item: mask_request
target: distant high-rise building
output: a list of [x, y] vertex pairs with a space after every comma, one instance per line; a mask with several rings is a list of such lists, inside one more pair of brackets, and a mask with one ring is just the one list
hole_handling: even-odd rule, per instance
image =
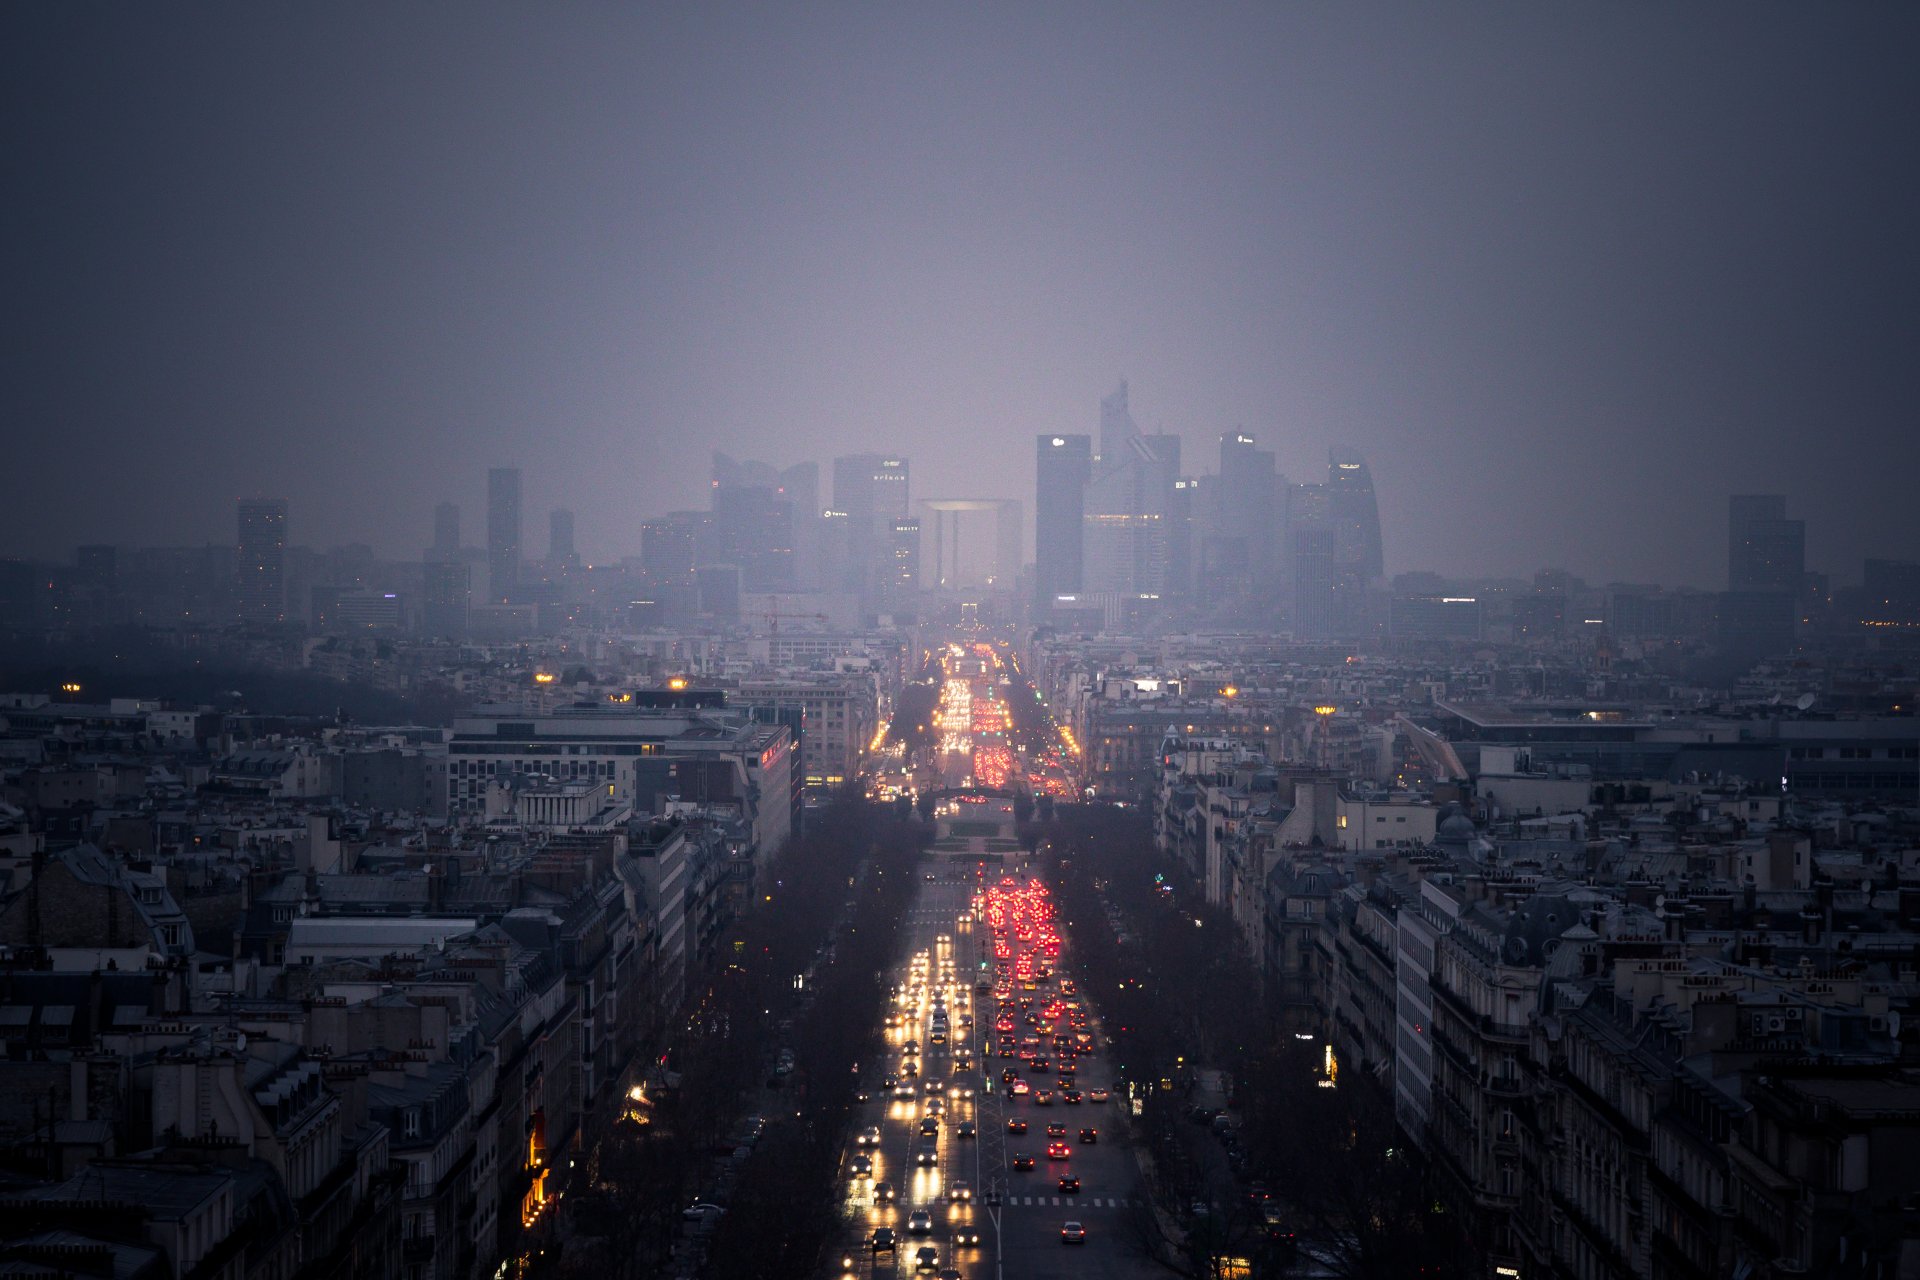
[[1384, 557], [1377, 501], [1369, 470], [1363, 460], [1353, 451], [1335, 449], [1330, 452], [1327, 492], [1330, 518], [1336, 533], [1336, 565], [1341, 574], [1360, 586], [1372, 586], [1384, 578]]
[[1099, 459], [1105, 461], [1117, 458], [1125, 444], [1141, 433], [1130, 413], [1128, 383], [1123, 379], [1115, 391], [1102, 399], [1100, 404]]
[[1323, 639], [1335, 634], [1337, 614], [1335, 560], [1335, 531], [1324, 521], [1302, 519], [1294, 523], [1291, 530], [1291, 548], [1293, 595], [1293, 630], [1302, 639]]
[[817, 584], [818, 467], [807, 462], [782, 470], [761, 462], [742, 462], [716, 450], [713, 455], [710, 506], [714, 518], [715, 562], [740, 565], [744, 590], [756, 592], [787, 591]]
[[494, 604], [511, 602], [518, 588], [522, 553], [521, 471], [517, 468], [492, 468], [488, 474], [488, 600]]
[[1336, 539], [1327, 487], [1321, 484], [1304, 484], [1294, 487], [1289, 495], [1287, 537], [1288, 576], [1291, 584], [1292, 629], [1302, 639], [1322, 639], [1334, 635], [1337, 622], [1335, 553]]
[[1214, 601], [1249, 597], [1271, 590], [1280, 531], [1275, 527], [1275, 459], [1272, 452], [1258, 449], [1253, 434], [1238, 429], [1221, 435], [1219, 447], [1219, 473], [1215, 482], [1210, 525], [1207, 534], [1206, 595]]
[[1083, 526], [1085, 489], [1092, 476], [1092, 438], [1087, 434], [1041, 435], [1036, 441], [1035, 593], [1042, 607], [1057, 595], [1079, 593], [1083, 584]]
[[912, 601], [919, 589], [921, 578], [921, 522], [916, 519], [896, 519], [890, 522], [889, 543], [891, 565], [885, 597], [889, 609], [895, 611]]
[[436, 560], [458, 559], [461, 546], [461, 514], [459, 505], [451, 502], [443, 502], [436, 505], [434, 517], [434, 537], [429, 558]]
[[569, 509], [557, 508], [550, 511], [548, 563], [551, 569], [556, 571], [572, 566], [577, 560], [574, 540], [575, 522], [574, 512]]
[[1170, 592], [1168, 530], [1174, 483], [1180, 473], [1180, 439], [1176, 434], [1142, 435], [1134, 423], [1127, 405], [1127, 388], [1124, 381], [1116, 392], [1101, 401], [1101, 455], [1096, 461], [1083, 504], [1083, 587], [1086, 592], [1140, 598], [1158, 598]]
[[1193, 595], [1195, 568], [1195, 524], [1194, 513], [1198, 491], [1197, 479], [1190, 477], [1177, 477], [1173, 480], [1165, 522], [1166, 557], [1167, 561], [1166, 594], [1184, 599]]
[[1732, 495], [1729, 500], [1729, 559], [1728, 586], [1730, 591], [1773, 591], [1800, 592], [1805, 573], [1805, 525], [1801, 520], [1787, 518], [1785, 495]]
[[288, 504], [284, 499], [242, 499], [237, 506], [236, 595], [240, 619], [251, 622], [276, 623], [286, 620], [286, 551]]
[[423, 603], [420, 622], [423, 632], [430, 637], [458, 639], [468, 632], [471, 595], [471, 567], [460, 560], [436, 560], [425, 564]]
[[1871, 557], [1864, 562], [1860, 614], [1860, 620], [1872, 627], [1910, 629], [1920, 623], [1920, 563]]
[[642, 525], [640, 564], [645, 593], [654, 606], [650, 615], [669, 625], [685, 623], [699, 610], [696, 571], [705, 527], [712, 522], [708, 512], [683, 510], [645, 521]]
[[909, 466], [906, 458], [897, 455], [859, 454], [834, 459], [833, 509], [847, 514], [846, 562], [840, 569], [838, 584], [859, 593], [870, 600], [890, 572], [891, 522], [909, 518]]
[[1729, 500], [1729, 551], [1728, 590], [1719, 600], [1717, 629], [1722, 650], [1741, 659], [1753, 659], [1787, 652], [1793, 647], [1800, 611], [1800, 595], [1806, 583], [1804, 521], [1787, 518], [1785, 495], [1732, 495]]

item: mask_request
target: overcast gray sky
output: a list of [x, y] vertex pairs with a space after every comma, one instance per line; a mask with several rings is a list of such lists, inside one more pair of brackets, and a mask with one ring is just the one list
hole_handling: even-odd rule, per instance
[[1920, 369], [1920, 10], [1911, 5], [1342, 3], [921, 5], [12, 4], [0, 9], [5, 456], [0, 551], [64, 559], [75, 543], [231, 540], [236, 495], [287, 495], [294, 541], [412, 555], [429, 540], [434, 502], [458, 500], [478, 541], [487, 465], [524, 467], [530, 551], [544, 550], [544, 508], [572, 505], [589, 558], [633, 552], [646, 515], [703, 502], [709, 449], [786, 464], [877, 448], [910, 455], [915, 496], [1032, 496], [1034, 434], [1097, 428], [1097, 400], [1126, 376], [1141, 426], [1183, 433], [1191, 472], [1211, 469], [1222, 429], [1249, 428], [1296, 479], [1321, 475], [1332, 443], [1364, 452], [1380, 493], [1389, 570], [1525, 573], [1551, 563], [1604, 579], [1722, 584], [1727, 493], [1782, 490], [1809, 524], [1809, 563], [1854, 578], [1863, 554], [1919, 557]]

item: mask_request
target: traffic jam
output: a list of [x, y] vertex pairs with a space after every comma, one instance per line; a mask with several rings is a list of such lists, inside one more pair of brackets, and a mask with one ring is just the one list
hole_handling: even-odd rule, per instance
[[[1008, 876], [976, 895], [974, 910], [986, 926], [992, 952], [992, 993], [995, 1009], [991, 1047], [998, 1083], [1009, 1103], [1023, 1101], [1004, 1120], [1009, 1146], [1009, 1166], [1015, 1174], [1035, 1174], [1039, 1163], [1032, 1150], [1043, 1146], [1047, 1170], [1061, 1196], [1079, 1196], [1083, 1183], [1071, 1164], [1074, 1146], [1098, 1143], [1099, 1131], [1089, 1111], [1071, 1120], [1062, 1112], [1059, 1120], [1028, 1117], [1027, 1108], [1066, 1108], [1108, 1102], [1110, 1093], [1104, 1085], [1084, 1085], [1078, 1078], [1079, 1063], [1094, 1052], [1094, 1033], [1073, 979], [1054, 972], [1061, 953], [1061, 938], [1054, 926], [1054, 906], [1042, 881]], [[1085, 1243], [1084, 1223], [1068, 1219], [1060, 1229], [1063, 1244]]]
[[[849, 1208], [865, 1217], [867, 1255], [901, 1270], [958, 1278], [983, 1249], [982, 1226], [1005, 1199], [1043, 1190], [1068, 1209], [1086, 1190], [1072, 1160], [1076, 1149], [1101, 1139], [1092, 1105], [1109, 1101], [1108, 1088], [1079, 1080], [1079, 1067], [1094, 1050], [1095, 1034], [1073, 979], [1056, 970], [1062, 953], [1052, 902], [1041, 881], [1011, 874], [975, 889], [955, 930], [909, 958], [903, 981], [894, 987], [885, 1021], [887, 1072], [877, 1083], [887, 1122], [859, 1130], [849, 1164]], [[979, 1147], [991, 1090], [990, 1124], [1005, 1130], [990, 1162]], [[1058, 1227], [1061, 1244], [1083, 1244], [1088, 1236], [1083, 1221], [1067, 1217]], [[844, 1265], [848, 1275], [860, 1270], [851, 1254]]]

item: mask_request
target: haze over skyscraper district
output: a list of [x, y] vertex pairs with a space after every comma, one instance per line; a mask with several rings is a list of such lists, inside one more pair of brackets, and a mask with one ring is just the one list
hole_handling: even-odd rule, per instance
[[1887, 6], [1117, 5], [1032, 6], [16, 6], [0, 11], [8, 201], [0, 614], [0, 1273], [127, 1280], [891, 1280], [1268, 1280], [1770, 1280], [1920, 1276], [1920, 520], [1920, 254], [1920, 8]]

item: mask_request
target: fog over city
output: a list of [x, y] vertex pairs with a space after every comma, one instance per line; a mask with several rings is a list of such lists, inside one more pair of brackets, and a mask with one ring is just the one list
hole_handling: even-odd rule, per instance
[[1333, 447], [1365, 457], [1378, 495], [1387, 573], [1522, 574], [1561, 565], [1592, 580], [1724, 586], [1728, 495], [1781, 493], [1805, 528], [1806, 567], [1857, 582], [1863, 557], [1920, 558], [1911, 494], [1920, 455], [1920, 279], [1911, 233], [1920, 222], [1920, 10], [1896, 5], [1047, 5], [8, 5], [0, 15], [0, 132], [6, 151], [4, 322], [8, 500], [0, 506], [0, 556], [67, 560], [76, 544], [231, 544], [237, 497], [285, 497], [291, 541], [412, 557], [432, 539], [435, 503], [459, 502], [476, 536], [490, 466], [522, 469], [527, 512], [573, 508], [582, 558], [637, 555], [645, 519], [705, 504], [712, 450], [783, 466], [875, 451], [911, 459], [913, 498], [1035, 498], [1035, 435], [1099, 430], [1101, 401], [1125, 378], [1140, 430], [1181, 436], [1185, 473], [1216, 472], [1220, 433], [1244, 429], [1294, 482], [1322, 478]]

